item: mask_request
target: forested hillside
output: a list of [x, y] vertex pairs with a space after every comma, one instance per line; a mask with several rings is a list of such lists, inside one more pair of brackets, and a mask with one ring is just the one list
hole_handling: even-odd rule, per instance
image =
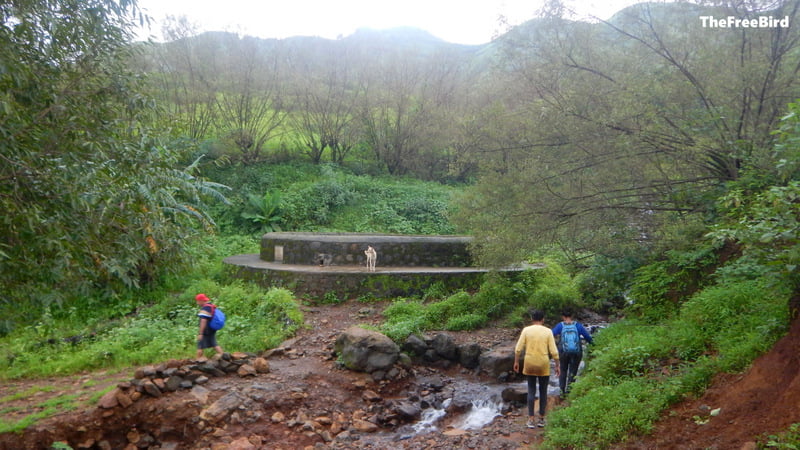
[[[642, 3], [622, 10], [607, 22], [573, 21], [557, 0], [536, 18], [481, 46], [450, 45], [416, 29], [364, 30], [337, 40], [306, 38], [267, 40], [227, 33], [200, 33], [185, 19], [175, 18], [164, 27], [165, 43], [133, 42], [132, 26], [142, 18], [133, 0], [30, 0], [0, 5], [0, 286], [0, 333], [9, 340], [0, 366], [21, 377], [32, 373], [24, 354], [41, 351], [30, 342], [58, 342], [73, 335], [125, 334], [115, 321], [140, 320], [129, 342], [153, 341], [148, 325], [180, 331], [168, 322], [187, 309], [179, 304], [199, 289], [258, 297], [263, 304], [297, 318], [289, 293], [261, 293], [221, 280], [218, 260], [234, 252], [256, 251], [259, 234], [272, 229], [474, 235], [476, 260], [485, 265], [548, 261], [550, 273], [515, 284], [489, 280], [483, 291], [448, 299], [431, 293], [445, 315], [465, 296], [506, 324], [519, 325], [519, 307], [542, 307], [554, 318], [563, 305], [603, 313], [617, 322], [598, 336], [586, 373], [571, 392], [570, 405], [553, 415], [547, 439], [554, 446], [605, 446], [649, 429], [659, 412], [683, 398], [702, 392], [716, 372], [739, 372], [787, 331], [799, 307], [800, 133], [800, 4], [797, 0]], [[167, 344], [123, 361], [119, 352], [104, 352], [99, 338], [71, 370], [142, 362], [174, 352]], [[788, 18], [789, 27], [705, 27], [699, 17]], [[273, 345], [293, 330], [271, 322], [276, 334], [247, 336], [245, 346]], [[403, 334], [423, 327], [420, 315], [386, 318]], [[406, 299], [400, 305], [431, 315], [430, 305]], [[79, 319], [78, 312], [93, 311], [92, 319]]]

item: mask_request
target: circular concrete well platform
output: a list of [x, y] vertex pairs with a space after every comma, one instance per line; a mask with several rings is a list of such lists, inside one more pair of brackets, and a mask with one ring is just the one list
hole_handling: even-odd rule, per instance
[[[472, 239], [467, 236], [436, 236], [342, 233], [307, 233], [276, 232], [265, 234], [261, 240], [261, 253], [236, 255], [224, 259], [227, 274], [232, 277], [253, 281], [265, 287], [286, 287], [299, 296], [321, 297], [333, 295], [340, 299], [372, 296], [377, 298], [406, 296], [422, 294], [432, 285], [441, 283], [441, 288], [449, 292], [478, 289], [486, 273], [493, 269], [471, 267], [472, 260], [468, 246]], [[367, 270], [365, 250], [371, 245], [377, 252], [377, 264], [374, 272]], [[513, 272], [524, 270], [532, 266], [502, 269]]]

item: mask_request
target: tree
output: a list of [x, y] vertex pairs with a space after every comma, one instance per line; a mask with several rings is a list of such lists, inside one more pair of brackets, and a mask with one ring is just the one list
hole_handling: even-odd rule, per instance
[[239, 38], [228, 33], [225, 37], [225, 45], [217, 56], [221, 62], [221, 67], [225, 68], [224, 75], [217, 78], [217, 105], [220, 112], [218, 126], [235, 144], [240, 152], [241, 160], [246, 163], [252, 163], [260, 160], [266, 143], [269, 139], [278, 135], [286, 114], [284, 107], [284, 93], [280, 81], [279, 54], [261, 46], [258, 39], [250, 37]]
[[[798, 36], [797, 28], [723, 29], [702, 28], [698, 16], [705, 14], [749, 18], [768, 13], [754, 3], [716, 2], [718, 9], [686, 4], [642, 4], [627, 8], [609, 21], [593, 24], [554, 17], [539, 19], [508, 33], [504, 73], [512, 77], [513, 108], [507, 111], [508, 116], [527, 117], [527, 126], [514, 129], [517, 145], [503, 151], [503, 171], [484, 164], [485, 174], [475, 191], [463, 199], [461, 222], [464, 227], [493, 229], [481, 240], [495, 257], [520, 258], [537, 246], [552, 244], [569, 246], [574, 251], [616, 252], [625, 247], [636, 249], [656, 242], [670, 224], [695, 221], [714, 213], [715, 199], [729, 181], [738, 179], [743, 166], [770, 166], [772, 131], [786, 103], [800, 94]], [[771, 16], [797, 18], [798, 1], [772, 3]], [[485, 154], [499, 154], [494, 146], [473, 151], [471, 160], [479, 161]]]
[[0, 210], [0, 283], [5, 287], [3, 305], [11, 308], [23, 302], [47, 304], [95, 292], [97, 288], [110, 294], [149, 282], [166, 271], [178, 270], [184, 242], [197, 232], [214, 224], [202, 209], [202, 199], [208, 194], [218, 197], [219, 186], [202, 182], [193, 176], [193, 166], [179, 171], [175, 153], [161, 143], [147, 125], [152, 113], [152, 102], [143, 95], [142, 76], [129, 70], [133, 21], [143, 20], [134, 1], [84, 0], [29, 0], [0, 4], [0, 59], [4, 63], [0, 78]]
[[362, 91], [358, 70], [359, 61], [352, 59], [346, 47], [326, 48], [326, 54], [320, 54], [312, 61], [306, 55], [293, 61], [294, 89], [292, 111], [289, 117], [290, 123], [302, 141], [312, 161], [317, 164], [321, 162], [325, 150], [329, 151], [332, 162], [341, 164], [358, 140], [356, 114]]
[[384, 164], [391, 175], [402, 175], [421, 172], [426, 167], [438, 167], [437, 161], [443, 154], [442, 149], [449, 144], [447, 110], [453, 106], [459, 82], [458, 72], [460, 59], [445, 52], [414, 56], [399, 51], [398, 54], [376, 61], [367, 79], [360, 115], [365, 141], [375, 154], [376, 159]]
[[161, 117], [163, 121], [174, 125], [176, 134], [191, 139], [194, 143], [207, 138], [217, 118], [216, 93], [214, 89], [215, 75], [219, 68], [214, 65], [216, 59], [212, 56], [215, 49], [213, 39], [199, 39], [196, 25], [189, 22], [186, 16], [180, 17], [169, 17], [163, 26], [162, 33], [167, 43], [157, 48], [156, 67], [149, 70], [151, 79], [157, 80], [157, 93], [163, 95], [161, 105], [166, 113]]

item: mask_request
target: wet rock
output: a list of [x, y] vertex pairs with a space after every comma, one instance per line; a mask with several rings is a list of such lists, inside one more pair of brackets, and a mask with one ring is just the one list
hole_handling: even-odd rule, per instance
[[204, 420], [214, 423], [219, 421], [226, 417], [245, 402], [246, 399], [236, 392], [232, 392], [225, 395], [201, 412], [200, 417]]
[[160, 397], [162, 394], [161, 388], [160, 390], [153, 381], [145, 381], [142, 386], [145, 393], [154, 397]]
[[98, 402], [98, 405], [100, 408], [109, 409], [113, 408], [119, 405], [119, 403], [116, 397], [117, 393], [122, 391], [117, 388], [103, 395]]
[[476, 343], [469, 343], [457, 347], [458, 359], [460, 364], [464, 367], [471, 369], [478, 367], [480, 363], [480, 357], [482, 349], [480, 345]]
[[361, 371], [370, 373], [379, 370], [384, 370], [392, 367], [399, 357], [399, 347], [388, 337], [380, 333], [358, 327], [351, 327], [338, 336], [335, 343], [335, 352], [341, 356], [344, 366], [351, 370]]
[[264, 358], [258, 357], [260, 358], [255, 358], [253, 362], [253, 365], [258, 373], [269, 373], [270, 371], [270, 366], [268, 361]]
[[514, 387], [510, 387], [504, 389], [501, 394], [502, 400], [507, 403], [512, 403], [525, 404], [527, 400], [527, 389]]
[[447, 360], [454, 361], [458, 359], [456, 343], [451, 336], [446, 334], [441, 333], [436, 335], [435, 335], [431, 343], [431, 347], [435, 350], [437, 355]]
[[423, 356], [428, 349], [428, 347], [424, 340], [414, 334], [410, 334], [407, 338], [402, 348], [403, 350], [418, 356]]
[[473, 400], [475, 400], [475, 396], [473, 392], [468, 392], [458, 391], [453, 396], [448, 409], [449, 412], [460, 413], [467, 411], [472, 408]]
[[430, 389], [436, 391], [441, 391], [445, 387], [445, 383], [442, 377], [437, 375], [419, 378], [418, 385], [424, 389]]
[[514, 354], [513, 348], [508, 347], [506, 348], [498, 348], [482, 354], [479, 359], [480, 363], [480, 369], [491, 376], [496, 377], [513, 370]]
[[421, 414], [421, 408], [418, 406], [408, 401], [400, 401], [395, 405], [394, 410], [398, 415], [404, 419], [409, 420], [414, 420], [418, 418]]
[[372, 433], [377, 431], [379, 427], [375, 424], [361, 419], [355, 419], [352, 424], [354, 429], [361, 432], [368, 433]]

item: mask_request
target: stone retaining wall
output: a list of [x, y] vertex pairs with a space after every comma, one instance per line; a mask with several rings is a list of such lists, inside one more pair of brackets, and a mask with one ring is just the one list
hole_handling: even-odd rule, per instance
[[364, 252], [370, 244], [378, 252], [377, 265], [399, 267], [468, 267], [473, 264], [468, 248], [472, 238], [467, 236], [432, 236], [347, 233], [324, 233], [272, 232], [262, 236], [260, 258], [265, 261], [288, 264], [333, 266], [352, 265], [365, 265], [366, 259]]
[[422, 294], [432, 285], [439, 282], [446, 292], [478, 289], [486, 272], [481, 270], [438, 272], [393, 272], [389, 273], [367, 272], [291, 271], [274, 268], [268, 269], [233, 263], [226, 259], [225, 276], [254, 282], [263, 287], [284, 287], [299, 295], [306, 295], [316, 299], [332, 295], [339, 299], [353, 298], [368, 295], [378, 298], [387, 298]]

